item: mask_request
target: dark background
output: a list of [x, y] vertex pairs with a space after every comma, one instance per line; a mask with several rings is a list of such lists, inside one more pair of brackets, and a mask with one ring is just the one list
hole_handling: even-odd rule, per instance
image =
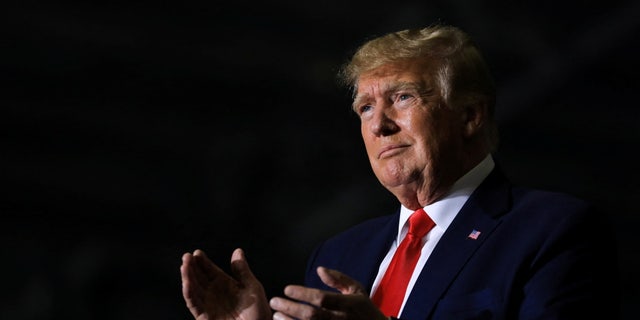
[[[503, 140], [497, 158], [515, 182], [576, 194], [603, 208], [617, 232], [625, 320], [637, 314], [640, 305], [637, 244], [639, 183], [637, 148], [640, 142], [638, 95], [640, 8], [639, 1], [533, 1], [529, 4], [509, 1], [397, 1], [379, 4], [357, 1], [251, 3], [247, 2], [108, 1], [74, 3], [23, 1], [2, 11], [0, 115], [2, 175], [0, 238], [2, 245], [0, 319], [190, 319], [180, 293], [179, 267], [181, 254], [201, 247], [226, 269], [233, 248], [244, 247], [255, 274], [261, 279], [270, 296], [279, 295], [285, 284], [301, 282], [307, 255], [318, 241], [365, 218], [390, 213], [398, 204], [378, 183], [369, 168], [359, 133], [359, 121], [351, 112], [348, 92], [335, 83], [336, 70], [362, 41], [387, 32], [439, 22], [454, 24], [468, 31], [484, 51], [498, 84], [498, 119]], [[585, 230], [585, 236], [599, 237], [599, 230]]]

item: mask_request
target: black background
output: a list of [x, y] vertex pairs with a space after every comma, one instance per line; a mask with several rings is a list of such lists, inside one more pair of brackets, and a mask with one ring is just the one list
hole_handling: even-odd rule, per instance
[[[111, 1], [71, 3], [24, 1], [2, 10], [1, 76], [2, 178], [0, 236], [2, 247], [0, 313], [2, 319], [190, 319], [180, 293], [179, 267], [181, 254], [201, 247], [226, 269], [233, 248], [244, 247], [255, 274], [262, 280], [269, 296], [279, 295], [285, 284], [301, 282], [307, 255], [318, 241], [365, 218], [390, 213], [398, 204], [379, 184], [370, 170], [359, 134], [359, 122], [350, 109], [349, 93], [336, 84], [335, 72], [357, 45], [370, 37], [397, 30], [440, 22], [453, 24], [468, 31], [484, 51], [498, 84], [498, 119], [502, 137], [498, 159], [515, 182], [580, 195], [604, 209], [616, 229], [623, 295], [623, 317], [630, 320], [640, 306], [637, 245], [639, 182], [637, 147], [640, 142], [638, 95], [640, 8], [639, 1], [533, 1], [529, 3], [506, 1], [402, 1], [377, 4], [362, 1], [276, 2]], [[585, 230], [585, 236], [599, 237], [598, 230]]]

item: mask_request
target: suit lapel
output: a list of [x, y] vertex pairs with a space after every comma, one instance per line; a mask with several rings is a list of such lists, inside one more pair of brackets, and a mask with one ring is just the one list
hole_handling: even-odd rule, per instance
[[387, 220], [383, 225], [376, 229], [366, 233], [367, 237], [361, 238], [352, 242], [352, 251], [350, 252], [349, 265], [343, 271], [354, 279], [361, 283], [369, 291], [378, 272], [380, 263], [384, 258], [388, 251], [397, 234], [399, 217], [399, 210], [396, 214], [389, 216]]
[[[503, 176], [495, 169], [472, 195], [445, 232], [429, 258], [416, 282], [402, 313], [402, 318], [417, 319], [425, 319], [429, 317], [438, 301], [459, 272], [477, 249], [491, 233], [499, 223], [498, 215], [505, 212], [508, 205], [507, 184]], [[474, 229], [481, 232], [477, 239], [470, 239], [469, 235]]]

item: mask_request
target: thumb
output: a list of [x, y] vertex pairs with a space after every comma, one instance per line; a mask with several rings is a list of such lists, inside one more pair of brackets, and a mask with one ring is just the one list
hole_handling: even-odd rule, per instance
[[343, 294], [366, 294], [366, 292], [361, 284], [360, 284], [355, 280], [340, 272], [336, 270], [330, 269], [323, 267], [318, 267], [317, 272], [319, 276], [323, 283], [339, 291]]

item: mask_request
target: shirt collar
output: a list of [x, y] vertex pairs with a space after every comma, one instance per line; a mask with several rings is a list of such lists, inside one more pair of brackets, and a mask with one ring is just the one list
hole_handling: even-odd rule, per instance
[[[442, 228], [443, 231], [447, 229], [464, 204], [473, 192], [495, 167], [495, 163], [491, 155], [487, 155], [481, 162], [456, 181], [449, 192], [441, 199], [423, 208], [435, 223], [437, 228]], [[410, 216], [414, 211], [401, 205], [399, 225], [398, 228], [397, 245], [401, 242], [408, 230], [407, 222]]]

